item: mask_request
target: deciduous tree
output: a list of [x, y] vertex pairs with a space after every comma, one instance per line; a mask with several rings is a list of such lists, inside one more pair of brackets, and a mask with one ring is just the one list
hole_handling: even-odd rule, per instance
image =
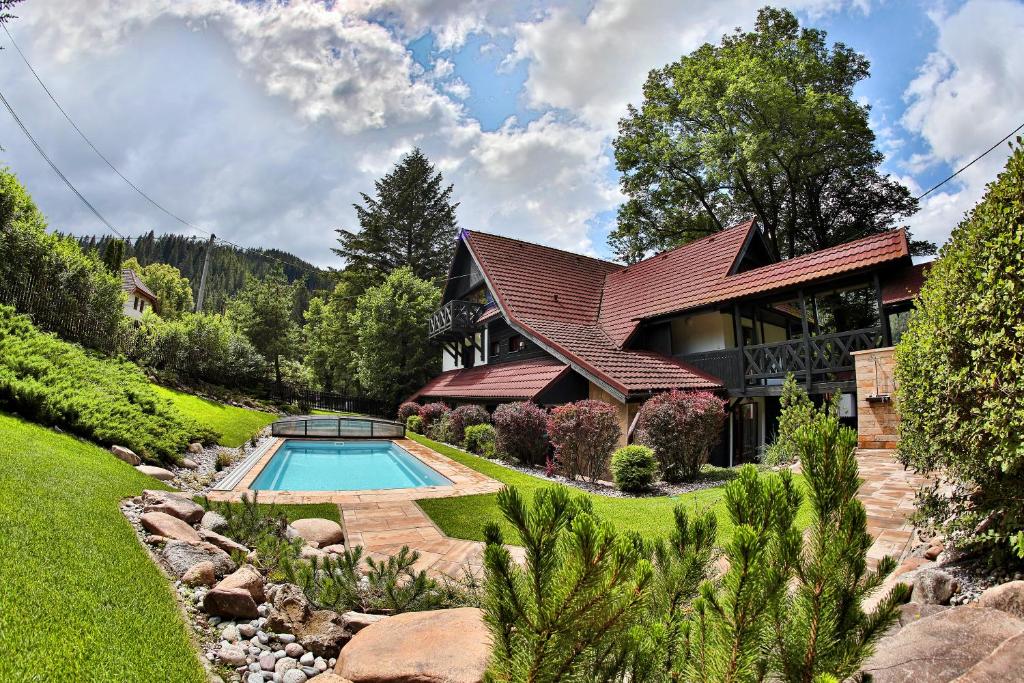
[[229, 303], [228, 315], [261, 354], [273, 363], [275, 372], [275, 381], [279, 389], [281, 384], [281, 357], [290, 357], [295, 351], [298, 328], [292, 318], [295, 290], [294, 285], [289, 285], [283, 273], [279, 270], [262, 279], [251, 278], [241, 292]]

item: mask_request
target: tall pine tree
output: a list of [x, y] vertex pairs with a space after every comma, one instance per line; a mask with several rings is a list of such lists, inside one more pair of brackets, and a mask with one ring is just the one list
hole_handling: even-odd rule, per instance
[[392, 271], [407, 266], [417, 278], [434, 282], [445, 277], [453, 253], [457, 227], [455, 212], [458, 204], [451, 202], [453, 185], [444, 186], [443, 178], [420, 149], [415, 148], [398, 163], [393, 170], [375, 183], [375, 198], [361, 192], [364, 205], [354, 204], [360, 225], [358, 233], [339, 228], [339, 247], [332, 250], [346, 260], [346, 268], [360, 284], [360, 290], [380, 284]]

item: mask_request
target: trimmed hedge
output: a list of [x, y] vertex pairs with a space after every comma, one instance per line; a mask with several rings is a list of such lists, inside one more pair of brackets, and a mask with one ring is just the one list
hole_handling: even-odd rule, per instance
[[548, 421], [548, 435], [554, 448], [555, 459], [559, 472], [571, 479], [583, 478], [594, 483], [606, 472], [609, 459], [621, 435], [617, 412], [613, 406], [603, 401], [587, 399], [552, 408]]
[[142, 372], [133, 363], [102, 358], [87, 352], [82, 348], [36, 329], [25, 316], [16, 315], [12, 307], [0, 306], [0, 406], [40, 423], [54, 425], [107, 446], [117, 444], [128, 447], [147, 460], [168, 462], [177, 460], [192, 441], [215, 443], [219, 435], [182, 414], [166, 399], [158, 396]]
[[422, 418], [417, 414], [411, 415], [406, 419], [406, 430], [412, 433], [423, 434], [424, 429]]
[[654, 481], [658, 471], [658, 463], [652, 449], [643, 445], [632, 444], [619, 449], [612, 455], [611, 468], [614, 481], [619, 489], [625, 492], [636, 493], [648, 490]]
[[499, 455], [506, 456], [525, 464], [536, 465], [544, 465], [550, 449], [547, 433], [547, 414], [542, 408], [530, 402], [517, 402], [499, 405], [493, 414], [492, 419], [496, 432], [496, 449]]
[[496, 451], [495, 445], [496, 435], [494, 427], [489, 424], [477, 424], [466, 427], [465, 434], [465, 449], [473, 453], [489, 458], [495, 457]]
[[635, 441], [653, 449], [661, 467], [662, 475], [666, 482], [674, 483], [694, 479], [708, 459], [712, 447], [719, 441], [725, 418], [725, 401], [710, 392], [674, 390], [653, 396], [641, 407], [638, 417]]
[[467, 427], [477, 425], [488, 424], [490, 421], [490, 416], [486, 409], [481, 406], [474, 404], [468, 404], [459, 406], [453, 410], [450, 416], [450, 436], [453, 440], [449, 442], [458, 445], [462, 445], [465, 439], [465, 432]]

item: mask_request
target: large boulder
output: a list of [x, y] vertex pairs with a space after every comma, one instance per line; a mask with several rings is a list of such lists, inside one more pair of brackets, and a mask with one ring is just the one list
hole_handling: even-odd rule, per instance
[[946, 571], [937, 568], [921, 569], [915, 577], [913, 586], [912, 601], [921, 604], [933, 604], [944, 605], [949, 603], [950, 599], [957, 589], [956, 579]]
[[118, 445], [114, 445], [110, 447], [110, 451], [119, 459], [133, 466], [137, 466], [141, 464], [141, 458], [129, 448]]
[[978, 602], [979, 606], [1000, 610], [1013, 615], [1024, 620], [1024, 581], [1013, 581], [986, 589], [980, 597]]
[[212, 615], [233, 618], [256, 619], [259, 615], [257, 604], [248, 590], [240, 587], [223, 587], [219, 584], [205, 593], [203, 607], [206, 612]]
[[197, 530], [201, 540], [205, 541], [220, 548], [226, 552], [230, 553], [238, 551], [247, 556], [250, 551], [249, 548], [227, 537], [204, 528]]
[[357, 633], [367, 627], [384, 619], [388, 618], [387, 615], [369, 614], [354, 611], [350, 611], [342, 614], [343, 623], [347, 629], [353, 633]]
[[443, 682], [448, 683], [476, 683], [482, 680], [490, 655], [490, 638], [481, 610], [474, 608], [453, 609], [399, 614], [362, 629], [342, 650], [335, 669], [336, 674], [355, 683]]
[[906, 683], [921, 681], [942, 683], [953, 680], [987, 657], [1007, 640], [1024, 632], [1024, 621], [998, 610], [976, 607], [958, 607], [912, 622], [892, 635], [879, 640], [875, 654], [861, 667], [863, 672], [871, 675], [873, 683]]
[[327, 610], [318, 610], [313, 612], [307, 620], [297, 625], [294, 633], [304, 649], [316, 656], [326, 658], [336, 657], [342, 648], [351, 638], [351, 633], [345, 629], [343, 619], [338, 613]]
[[216, 575], [222, 576], [236, 570], [236, 564], [227, 553], [211, 544], [203, 542], [190, 542], [178, 540], [172, 540], [167, 543], [162, 552], [162, 559], [176, 576], [180, 577], [193, 566], [201, 562], [208, 561], [212, 563]]
[[204, 513], [203, 507], [183, 495], [167, 491], [145, 490], [143, 494], [144, 512], [163, 512], [179, 519], [190, 525], [198, 524], [202, 520]]
[[135, 469], [148, 476], [164, 481], [168, 481], [174, 479], [174, 474], [166, 469], [160, 467], [147, 465], [137, 465]]
[[331, 520], [320, 518], [308, 518], [294, 521], [290, 524], [304, 540], [319, 547], [342, 543], [344, 539], [342, 527], [338, 523]]
[[204, 448], [202, 443], [198, 442], [193, 442], [188, 445], [187, 452], [190, 454], [198, 454], [203, 452]]
[[900, 606], [899, 626], [904, 626], [924, 618], [926, 618], [951, 608], [947, 606], [932, 604], [922, 604], [913, 602], [909, 602]]
[[292, 632], [295, 627], [308, 619], [313, 611], [309, 602], [301, 588], [294, 584], [274, 584], [267, 591], [267, 598], [272, 607], [267, 622], [267, 628], [275, 632]]
[[989, 655], [970, 668], [963, 674], [955, 679], [955, 683], [1002, 683], [1012, 681], [1024, 681], [1024, 634], [1006, 640]]
[[188, 542], [197, 542], [201, 541], [199, 534], [186, 522], [165, 512], [151, 511], [143, 514], [140, 519], [141, 525], [152, 534], [169, 539]]
[[205, 512], [201, 520], [200, 526], [205, 529], [216, 532], [220, 532], [227, 528], [228, 523], [225, 517], [219, 513], [213, 510]]
[[247, 591], [257, 604], [265, 602], [264, 580], [258, 571], [250, 565], [244, 565], [227, 576], [218, 583], [216, 587], [227, 589], [240, 588]]

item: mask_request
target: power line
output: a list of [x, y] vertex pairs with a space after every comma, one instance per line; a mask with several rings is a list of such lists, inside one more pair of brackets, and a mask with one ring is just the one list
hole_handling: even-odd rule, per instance
[[116, 229], [79, 191], [50, 158], [29, 131], [4, 95], [0, 91], [0, 100], [14, 119], [16, 123], [38, 152], [58, 176], [89, 210], [105, 225], [118, 236], [125, 239], [121, 232]]
[[1019, 131], [1024, 128], [1024, 123], [1021, 123], [1020, 125], [981, 154], [960, 168], [952, 174], [914, 199], [918, 200], [922, 199], [943, 185], [957, 176], [962, 172], [991, 152]]

